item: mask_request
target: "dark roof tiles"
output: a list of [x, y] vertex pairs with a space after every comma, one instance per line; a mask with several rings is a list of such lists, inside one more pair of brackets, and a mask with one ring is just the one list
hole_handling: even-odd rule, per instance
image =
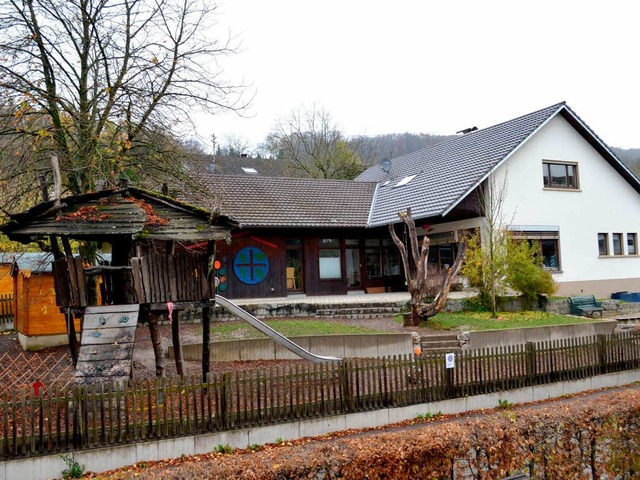
[[[198, 180], [212, 195], [220, 194], [222, 201], [222, 213], [237, 221], [244, 227], [366, 227], [376, 183], [356, 182], [344, 180], [327, 180], [255, 176], [203, 175]], [[190, 202], [198, 204], [198, 199], [190, 197], [188, 193], [184, 196]]]
[[[549, 107], [485, 129], [477, 130], [422, 150], [417, 151], [392, 160], [389, 172], [384, 172], [380, 166], [371, 167], [357, 177], [356, 181], [381, 182], [372, 211], [370, 226], [377, 226], [397, 221], [397, 212], [411, 207], [415, 218], [423, 218], [446, 214], [447, 210], [465, 196], [496, 166], [543, 124], [565, 106], [563, 102]], [[412, 181], [402, 187], [392, 188], [401, 178], [420, 172]], [[386, 180], [390, 180], [389, 184], [385, 185]]]

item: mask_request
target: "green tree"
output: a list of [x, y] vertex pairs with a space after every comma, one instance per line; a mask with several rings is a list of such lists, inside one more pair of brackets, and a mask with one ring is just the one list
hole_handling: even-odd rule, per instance
[[291, 169], [297, 173], [303, 172], [307, 177], [330, 179], [353, 179], [364, 170], [365, 166], [363, 161], [359, 154], [357, 145], [352, 145], [336, 125], [327, 111], [315, 105], [307, 110], [298, 109], [292, 112], [288, 118], [279, 120], [269, 135], [263, 148], [273, 157], [290, 162]]
[[204, 0], [13, 0], [0, 3], [0, 111], [0, 180], [16, 180], [18, 189], [51, 184], [51, 154], [59, 159], [64, 189], [75, 194], [93, 189], [100, 183], [114, 186], [122, 173], [139, 180], [171, 178], [183, 174], [177, 128], [191, 128], [193, 112], [217, 113], [221, 110], [243, 108], [242, 87], [223, 80], [216, 59], [234, 52], [228, 40], [221, 42], [213, 39], [215, 6]]

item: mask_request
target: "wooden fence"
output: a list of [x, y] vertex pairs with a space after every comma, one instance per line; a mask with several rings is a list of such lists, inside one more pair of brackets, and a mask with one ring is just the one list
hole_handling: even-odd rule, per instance
[[0, 455], [5, 459], [91, 448], [285, 422], [293, 420], [408, 405], [500, 391], [558, 381], [571, 380], [640, 367], [640, 335], [627, 333], [618, 335], [604, 335], [522, 345], [464, 351], [456, 356], [455, 368], [446, 370], [444, 354], [424, 355], [418, 358], [409, 356], [348, 360], [334, 364], [313, 364], [298, 362], [282, 366], [212, 375], [205, 381], [199, 378], [170, 378], [76, 387], [53, 387], [36, 398], [33, 391], [5, 392], [0, 395]]
[[0, 294], [0, 324], [4, 324], [13, 323], [14, 319], [13, 307], [14, 299], [11, 294]]

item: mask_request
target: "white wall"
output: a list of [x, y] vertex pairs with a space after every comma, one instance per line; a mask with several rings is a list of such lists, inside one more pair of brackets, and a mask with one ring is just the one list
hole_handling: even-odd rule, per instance
[[[626, 233], [637, 233], [640, 239], [640, 196], [561, 116], [556, 116], [523, 145], [494, 173], [498, 186], [508, 172], [508, 190], [504, 208], [508, 219], [513, 214], [512, 225], [558, 225], [560, 240], [561, 273], [553, 274], [557, 282], [566, 282], [640, 278], [640, 256], [619, 256], [599, 257], [597, 238], [599, 232], [608, 233], [611, 244], [611, 233], [623, 233], [626, 254]], [[578, 163], [579, 190], [545, 190], [543, 186], [542, 163], [543, 159]]]

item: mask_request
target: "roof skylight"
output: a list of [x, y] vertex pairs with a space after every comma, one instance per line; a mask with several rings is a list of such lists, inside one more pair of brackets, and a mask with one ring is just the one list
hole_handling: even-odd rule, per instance
[[244, 173], [249, 174], [256, 174], [258, 173], [256, 169], [251, 167], [241, 167], [244, 172]]
[[403, 178], [395, 184], [392, 188], [395, 188], [403, 186], [407, 184], [417, 176], [419, 174], [413, 174], [415, 175], [410, 175]]

